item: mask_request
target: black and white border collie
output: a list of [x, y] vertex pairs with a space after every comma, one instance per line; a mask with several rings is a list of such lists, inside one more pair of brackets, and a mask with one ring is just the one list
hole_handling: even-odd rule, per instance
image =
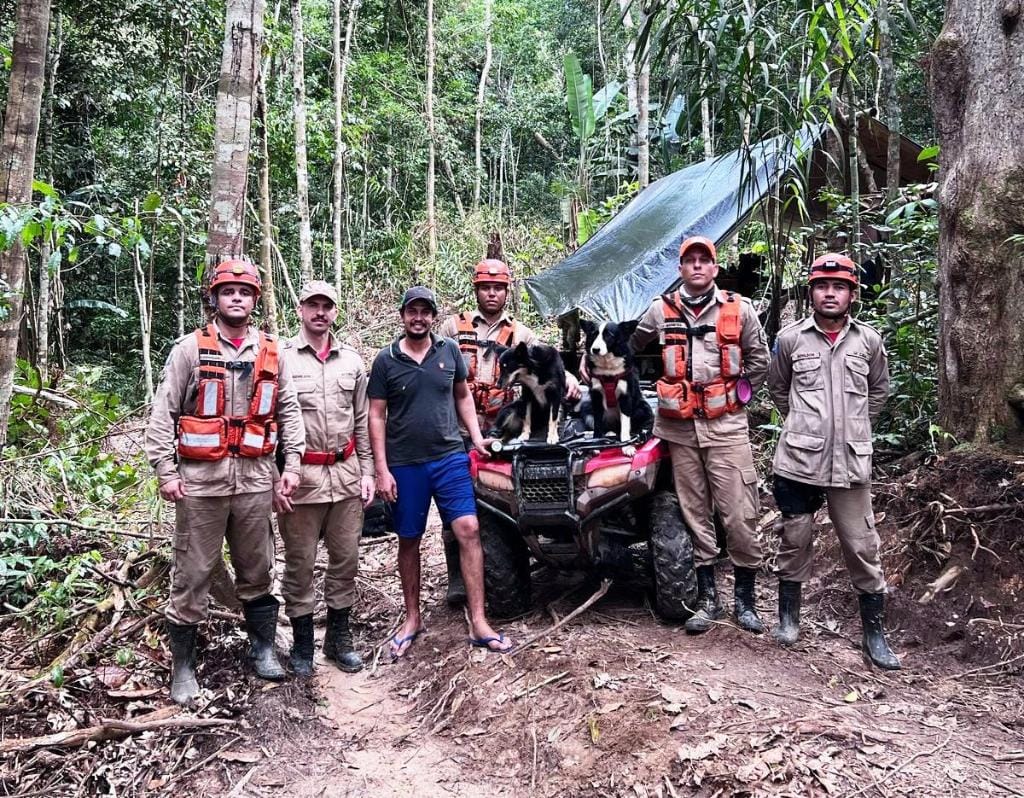
[[542, 344], [528, 345], [522, 342], [511, 348], [497, 348], [500, 372], [499, 385], [503, 388], [516, 384], [522, 385], [522, 396], [503, 407], [494, 424], [503, 443], [513, 440], [524, 441], [539, 435], [546, 429], [546, 442], [553, 445], [559, 441], [557, 424], [562, 401], [566, 390], [566, 376], [560, 353], [553, 347]]
[[585, 336], [585, 355], [590, 384], [590, 394], [594, 423], [595, 438], [616, 432], [620, 441], [625, 442], [642, 431], [650, 431], [653, 425], [653, 413], [641, 390], [635, 359], [630, 351], [629, 340], [637, 325], [638, 321], [597, 323], [582, 319], [581, 326]]

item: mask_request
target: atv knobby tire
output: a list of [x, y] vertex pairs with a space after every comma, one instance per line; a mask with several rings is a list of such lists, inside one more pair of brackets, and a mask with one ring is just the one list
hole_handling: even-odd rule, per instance
[[512, 538], [515, 533], [506, 529], [500, 520], [483, 508], [479, 508], [478, 515], [484, 562], [484, 582], [486, 601], [489, 614], [494, 617], [505, 618], [524, 614], [530, 610], [532, 601], [532, 587], [528, 553], [524, 542]]
[[677, 497], [672, 491], [662, 491], [653, 495], [650, 517], [651, 534], [649, 543], [653, 567], [655, 604], [656, 611], [663, 619], [684, 621], [690, 617], [696, 604], [697, 588], [692, 541], [687, 527], [682, 517]]

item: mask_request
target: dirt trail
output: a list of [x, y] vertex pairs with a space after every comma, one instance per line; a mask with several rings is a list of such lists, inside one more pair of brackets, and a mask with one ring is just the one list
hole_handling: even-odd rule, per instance
[[[378, 664], [353, 677], [321, 663], [310, 697], [317, 720], [291, 741], [277, 734], [274, 745], [295, 763], [290, 772], [249, 782], [252, 795], [341, 796], [587, 796], [760, 795], [977, 796], [1024, 795], [1024, 698], [1018, 677], [1005, 665], [975, 668], [954, 658], [954, 649], [914, 647], [915, 635], [898, 629], [892, 635], [906, 670], [891, 675], [867, 668], [857, 647], [859, 624], [854, 600], [834, 574], [808, 591], [803, 640], [793, 651], [781, 650], [767, 636], [753, 637], [728, 624], [696, 638], [655, 620], [637, 586], [616, 587], [590, 611], [511, 660], [467, 648], [462, 616], [443, 605], [443, 559], [436, 541], [425, 545], [425, 619], [429, 629], [399, 664]], [[567, 577], [540, 573], [536, 577], [537, 611], [501, 627], [518, 639], [549, 626], [584, 601], [592, 589]], [[363, 595], [397, 593], [397, 583], [382, 565], [393, 555], [393, 542], [375, 546], [365, 571], [375, 584]], [[398, 612], [378, 606], [360, 619], [362, 644], [385, 637]], [[767, 616], [776, 606], [766, 584], [758, 599]], [[728, 600], [732, 585], [719, 584]]]

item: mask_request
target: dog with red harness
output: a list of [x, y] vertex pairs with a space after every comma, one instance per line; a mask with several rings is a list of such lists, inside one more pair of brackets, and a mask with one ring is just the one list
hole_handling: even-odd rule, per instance
[[585, 336], [586, 371], [589, 377], [591, 406], [594, 422], [594, 435], [599, 438], [614, 433], [624, 444], [640, 432], [650, 432], [654, 422], [653, 412], [641, 390], [636, 362], [629, 346], [629, 340], [637, 325], [637, 321], [621, 322], [595, 322], [583, 319], [581, 326]]

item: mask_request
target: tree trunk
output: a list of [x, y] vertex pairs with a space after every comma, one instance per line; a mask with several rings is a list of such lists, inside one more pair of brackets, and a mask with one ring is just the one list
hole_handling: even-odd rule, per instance
[[1024, 10], [1019, 0], [999, 4], [947, 0], [945, 24], [931, 51], [930, 87], [940, 148], [939, 199], [939, 411], [940, 424], [961, 442], [1019, 441], [1024, 425], [1024, 250], [1018, 238], [1024, 229], [1024, 162], [1020, 155], [1019, 131], [1024, 130]]
[[492, 0], [485, 0], [484, 7], [484, 21], [485, 55], [477, 90], [475, 118], [475, 169], [473, 202], [472, 207], [474, 211], [478, 209], [480, 203], [482, 178], [484, 173], [482, 154], [482, 127], [487, 81], [492, 61], [492, 39], [491, 35], [492, 19]]
[[[59, 9], [52, 19], [53, 30], [50, 42], [42, 120], [44, 137], [42, 179], [49, 184], [53, 185], [53, 111], [54, 87], [59, 66], [63, 42], [62, 16]], [[45, 236], [40, 246], [40, 262], [36, 333], [36, 361], [42, 385], [47, 383], [49, 374], [49, 335], [51, 300], [50, 262], [52, 254], [51, 236]]]
[[307, 150], [305, 79], [304, 70], [304, 39], [301, 0], [290, 0], [293, 40], [293, 59], [292, 70], [294, 93], [294, 104], [293, 108], [295, 165], [297, 196], [297, 208], [299, 220], [299, 244], [300, 276], [302, 284], [312, 280], [312, 250], [308, 195], [309, 189]]
[[150, 298], [151, 292], [147, 290], [147, 282], [141, 259], [139, 248], [135, 247], [133, 251], [133, 283], [138, 301], [142, 362], [147, 405], [152, 402], [154, 395], [154, 384], [151, 351], [151, 331]]
[[877, 8], [877, 18], [879, 37], [879, 76], [880, 80], [879, 103], [882, 110], [882, 118], [888, 129], [886, 172], [886, 208], [891, 209], [899, 194], [900, 170], [901, 109], [899, 103], [897, 80], [893, 59], [891, 29], [888, 8], [888, 0], [879, 0]]
[[185, 251], [187, 235], [187, 227], [183, 217], [180, 224], [177, 258], [177, 265], [175, 301], [175, 310], [177, 337], [181, 339], [185, 334]]
[[[50, 0], [20, 0], [17, 4], [11, 67], [2, 139], [0, 143], [0, 201], [25, 209], [31, 202], [40, 112], [44, 86], [50, 7]], [[0, 281], [6, 284], [8, 295], [6, 315], [0, 322], [0, 446], [6, 443], [19, 331], [23, 312], [23, 290], [26, 268], [26, 253], [19, 238], [8, 250], [0, 252]]]
[[[627, 98], [630, 111], [635, 114], [635, 125], [631, 139], [637, 153], [637, 178], [642, 188], [649, 184], [649, 81], [650, 73], [649, 60], [643, 52], [637, 54], [636, 47], [637, 28], [631, 14], [632, 0], [619, 0], [619, 7], [628, 42], [623, 55], [623, 63], [626, 75]], [[641, 28], [645, 18], [641, 14]]]
[[333, 259], [335, 288], [341, 295], [344, 267], [342, 253], [342, 221], [346, 208], [344, 173], [345, 146], [343, 138], [343, 104], [348, 65], [355, 28], [356, 17], [360, 4], [360, 0], [350, 0], [344, 38], [344, 49], [341, 44], [341, 0], [333, 0], [334, 108], [335, 113], [333, 182], [334, 186], [332, 224]]
[[210, 214], [206, 251], [207, 267], [213, 266], [220, 259], [244, 255], [244, 216], [251, 128], [258, 60], [264, 36], [263, 16], [265, 0], [227, 0], [225, 33], [216, 107]]
[[436, 150], [434, 108], [433, 101], [435, 60], [436, 56], [434, 21], [434, 0], [427, 0], [426, 18], [426, 65], [425, 112], [428, 146], [428, 160], [426, 178], [426, 219], [428, 254], [432, 260], [437, 253], [436, 204], [435, 190], [436, 178]]
[[257, 103], [256, 107], [260, 131], [259, 196], [259, 211], [261, 242], [260, 251], [260, 266], [263, 289], [261, 293], [261, 303], [266, 326], [269, 332], [276, 335], [278, 331], [278, 320], [272, 251], [273, 241], [273, 232], [271, 208], [268, 117], [266, 93], [266, 77], [261, 70], [257, 85]]

